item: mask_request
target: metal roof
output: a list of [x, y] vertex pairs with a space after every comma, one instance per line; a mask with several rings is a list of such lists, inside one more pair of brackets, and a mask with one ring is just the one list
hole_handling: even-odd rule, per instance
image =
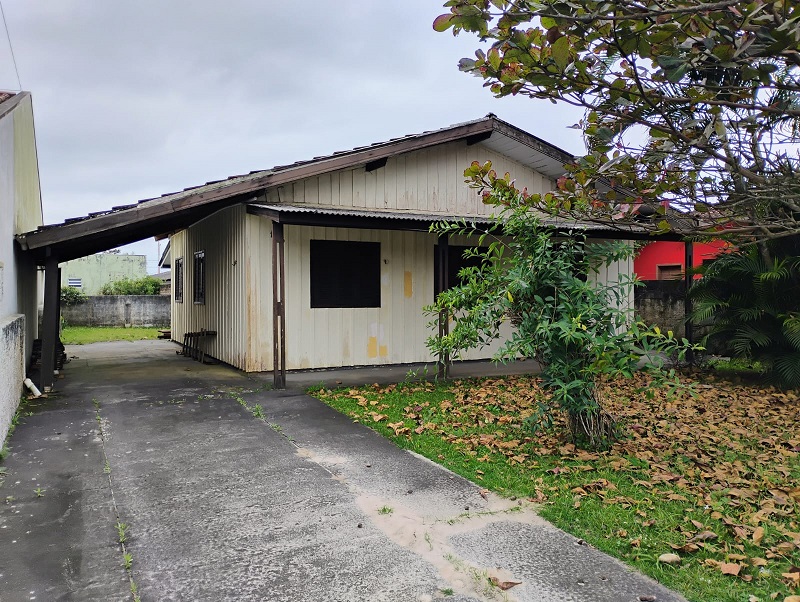
[[[490, 224], [494, 222], [491, 216], [422, 213], [409, 211], [385, 210], [367, 210], [303, 205], [252, 203], [247, 203], [247, 208], [250, 213], [266, 215], [286, 224], [301, 225], [324, 225], [336, 227], [368, 227], [385, 228], [389, 227], [407, 230], [428, 231], [431, 224], [439, 222], [465, 222], [469, 224]], [[653, 239], [648, 229], [627, 224], [602, 224], [595, 222], [572, 220], [542, 216], [541, 223], [547, 227], [561, 232], [582, 231], [592, 238]], [[396, 222], [395, 226], [390, 226], [390, 222]]]
[[[342, 169], [351, 168], [404, 153], [459, 140], [485, 145], [539, 171], [552, 179], [564, 174], [564, 164], [575, 159], [571, 154], [498, 118], [491, 113], [482, 118], [416, 134], [412, 134], [373, 144], [247, 174], [238, 175], [130, 204], [114, 206], [110, 209], [68, 219], [60, 224], [46, 225], [17, 237], [19, 244], [25, 249], [33, 252], [39, 262], [50, 252], [63, 260], [87, 255], [152, 236], [157, 236], [187, 227], [221, 209], [239, 203], [254, 201], [259, 194], [268, 188]], [[430, 222], [432, 215], [421, 216]]]

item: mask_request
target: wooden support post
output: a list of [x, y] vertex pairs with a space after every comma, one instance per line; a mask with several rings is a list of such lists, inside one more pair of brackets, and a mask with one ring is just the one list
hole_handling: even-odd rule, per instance
[[[685, 285], [684, 296], [684, 309], [685, 337], [690, 343], [694, 343], [694, 338], [693, 325], [690, 319], [690, 315], [692, 311], [692, 302], [689, 293], [692, 284], [693, 276], [691, 272], [694, 264], [693, 253], [693, 242], [687, 241], [684, 249], [685, 253], [684, 262], [685, 267], [684, 274]], [[691, 350], [687, 351], [686, 360], [691, 364], [694, 360], [694, 354]]]
[[[444, 234], [439, 236], [437, 250], [438, 255], [436, 279], [437, 287], [438, 292], [444, 292], [448, 287], [449, 259], [449, 242], [448, 235]], [[438, 359], [438, 365], [437, 374], [439, 378], [448, 378], [450, 370], [450, 358], [448, 353], [442, 353]], [[438, 325], [438, 336], [441, 338], [449, 334], [449, 317], [446, 311], [440, 311]]]
[[59, 338], [60, 298], [60, 271], [58, 265], [58, 257], [48, 254], [45, 263], [45, 274], [43, 320], [41, 338], [41, 355], [40, 388], [43, 393], [50, 390], [54, 382], [54, 373], [56, 361], [56, 345]]
[[277, 221], [272, 221], [272, 269], [273, 291], [273, 379], [275, 389], [286, 389], [286, 366], [285, 317], [285, 244], [283, 224]]

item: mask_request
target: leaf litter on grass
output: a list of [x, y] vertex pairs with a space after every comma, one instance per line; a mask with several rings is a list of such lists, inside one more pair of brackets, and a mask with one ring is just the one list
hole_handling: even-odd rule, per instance
[[[766, 599], [781, 599], [800, 592], [800, 399], [797, 393], [765, 387], [738, 385], [704, 375], [702, 380], [692, 380], [694, 394], [683, 393], [670, 397], [665, 390], [649, 387], [649, 396], [641, 394], [650, 384], [645, 375], [638, 375], [634, 381], [604, 383], [602, 393], [608, 411], [620, 421], [624, 435], [603, 451], [583, 451], [565, 438], [566, 420], [558, 416], [554, 429], [533, 435], [523, 424], [546, 395], [536, 377], [512, 377], [456, 381], [437, 385], [425, 383], [318, 392], [318, 396], [395, 439], [410, 443], [434, 436], [465, 461], [469, 478], [482, 483], [490, 465], [513, 474], [505, 476], [500, 493], [525, 495], [542, 504], [545, 517], [591, 514], [608, 515], [608, 532], [595, 534], [595, 540], [612, 540], [604, 548], [630, 561], [645, 561], [667, 552], [680, 555], [683, 567], [692, 562], [698, 571], [710, 571], [743, 584], [759, 583], [759, 591], [773, 590]], [[559, 521], [568, 526], [575, 518]]]

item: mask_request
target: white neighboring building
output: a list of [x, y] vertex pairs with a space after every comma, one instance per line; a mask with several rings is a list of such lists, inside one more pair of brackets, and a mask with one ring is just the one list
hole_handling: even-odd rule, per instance
[[35, 259], [28, 254], [24, 254], [15, 242], [15, 235], [30, 231], [42, 225], [42, 209], [31, 95], [25, 91], [16, 94], [0, 93], [0, 442], [4, 440], [11, 421], [19, 402], [34, 340], [37, 336], [37, 311], [41, 287]]

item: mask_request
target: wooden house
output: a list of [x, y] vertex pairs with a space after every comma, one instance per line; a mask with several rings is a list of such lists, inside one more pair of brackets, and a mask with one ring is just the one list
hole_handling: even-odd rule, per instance
[[[497, 173], [510, 172], [519, 187], [534, 193], [551, 191], [572, 155], [490, 114], [477, 120], [215, 182], [44, 228], [20, 238], [20, 243], [45, 263], [87, 254], [152, 235], [169, 236], [168, 264], [172, 275], [172, 338], [180, 343], [187, 333], [215, 332], [202, 340], [206, 354], [246, 371], [274, 370], [279, 387], [286, 370], [421, 362], [433, 360], [424, 342], [432, 332], [422, 308], [433, 301], [436, 290], [450, 285], [467, 240], [438, 237], [428, 231], [435, 221], [461, 219], [487, 224], [492, 210], [464, 181], [463, 172], [473, 161], [491, 161]], [[635, 238], [610, 227], [582, 225], [591, 238]], [[597, 277], [610, 283], [633, 271], [630, 262], [613, 265]], [[467, 358], [491, 357], [492, 348], [472, 352]], [[566, 233], [578, 225], [562, 222], [552, 226]]]

